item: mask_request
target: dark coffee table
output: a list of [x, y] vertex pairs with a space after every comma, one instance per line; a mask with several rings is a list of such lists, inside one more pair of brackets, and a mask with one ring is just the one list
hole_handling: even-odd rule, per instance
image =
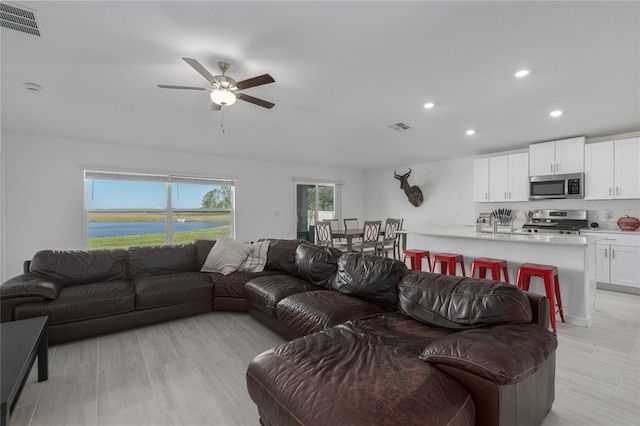
[[38, 357], [38, 382], [48, 380], [48, 344], [47, 325], [48, 317], [38, 317], [29, 319], [10, 322], [0, 324], [0, 329], [1, 411], [0, 422], [2, 426], [8, 426], [10, 413], [27, 379], [36, 357]]

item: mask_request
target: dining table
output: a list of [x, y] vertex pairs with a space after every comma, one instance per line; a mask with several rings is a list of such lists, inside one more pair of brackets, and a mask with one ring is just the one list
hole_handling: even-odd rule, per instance
[[[355, 228], [353, 229], [340, 229], [331, 231], [332, 237], [335, 239], [340, 239], [344, 238], [346, 241], [346, 246], [347, 252], [351, 252], [353, 247], [353, 240], [358, 238], [362, 238], [364, 234], [363, 228]], [[405, 242], [406, 230], [403, 234], [398, 231], [400, 238], [400, 242], [403, 248], [406, 248], [406, 240]], [[380, 229], [380, 236], [384, 237], [384, 229]]]

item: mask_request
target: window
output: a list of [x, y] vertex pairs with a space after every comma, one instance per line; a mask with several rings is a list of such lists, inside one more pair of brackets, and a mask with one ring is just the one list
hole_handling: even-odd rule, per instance
[[234, 235], [234, 206], [235, 184], [234, 180], [209, 178], [96, 171], [85, 170], [85, 201], [88, 249], [109, 248], [124, 248], [136, 245], [186, 243], [198, 239], [215, 239], [221, 235]]

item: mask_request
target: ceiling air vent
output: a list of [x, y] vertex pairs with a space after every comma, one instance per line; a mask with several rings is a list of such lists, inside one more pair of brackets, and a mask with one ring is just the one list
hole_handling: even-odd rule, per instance
[[410, 129], [410, 127], [404, 123], [400, 122], [390, 125], [388, 126], [397, 132]]
[[6, 28], [33, 35], [38, 37], [42, 37], [41, 26], [39, 22], [39, 17], [36, 11], [29, 9], [5, 3], [0, 3], [0, 26]]

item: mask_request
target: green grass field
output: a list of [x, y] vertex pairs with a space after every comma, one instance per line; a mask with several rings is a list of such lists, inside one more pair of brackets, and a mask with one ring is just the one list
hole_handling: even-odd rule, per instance
[[[162, 244], [166, 244], [164, 232], [156, 234], [132, 235], [125, 236], [93, 238], [89, 239], [89, 249], [116, 248], [126, 248], [132, 246]], [[174, 232], [173, 237], [173, 244], [188, 243], [198, 239], [216, 239], [222, 235], [231, 235], [231, 225], [223, 226], [203, 229], [190, 231]]]
[[[89, 249], [120, 248], [126, 248], [132, 246], [166, 244], [166, 240], [164, 232], [154, 234], [130, 235], [123, 236], [89, 238]], [[165, 222], [165, 213], [89, 213], [89, 222]], [[222, 235], [231, 235], [231, 224], [227, 225], [196, 230], [173, 232], [173, 244], [188, 243], [198, 239], [216, 239]], [[229, 213], [225, 212], [175, 212], [173, 220], [182, 219], [191, 222], [220, 222], [224, 221], [231, 222], [231, 217]]]

